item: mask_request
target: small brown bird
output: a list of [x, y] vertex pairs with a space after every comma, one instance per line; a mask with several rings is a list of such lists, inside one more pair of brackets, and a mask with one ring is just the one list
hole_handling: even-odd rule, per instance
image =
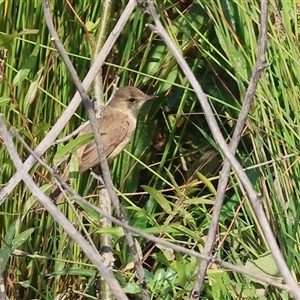
[[[103, 110], [102, 117], [97, 120], [103, 144], [105, 154], [109, 163], [127, 146], [136, 128], [137, 118], [141, 108], [144, 103], [149, 100], [158, 97], [151, 95], [147, 95], [135, 87], [126, 86], [118, 89], [113, 98]], [[100, 164], [100, 161], [94, 140], [80, 147], [77, 152], [79, 171], [80, 174]], [[78, 136], [90, 133], [92, 130], [90, 124], [82, 129]], [[49, 196], [54, 200], [60, 193], [57, 187], [56, 187], [54, 192]], [[69, 168], [66, 168], [64, 175], [62, 177], [67, 180], [69, 173]]]
[[[109, 163], [127, 146], [136, 128], [137, 118], [142, 106], [146, 101], [158, 97], [145, 94], [136, 87], [120, 87], [111, 101], [104, 109], [102, 118], [98, 118], [98, 124], [100, 131], [106, 156]], [[91, 140], [91, 142], [81, 147], [77, 150], [77, 154], [79, 162], [79, 174], [99, 164], [100, 162], [97, 151], [95, 142]], [[79, 136], [92, 132], [91, 126], [87, 125], [79, 134]]]

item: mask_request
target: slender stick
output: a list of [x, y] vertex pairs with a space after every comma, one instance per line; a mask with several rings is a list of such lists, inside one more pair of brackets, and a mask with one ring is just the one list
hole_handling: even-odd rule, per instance
[[[284, 279], [290, 288], [292, 294], [295, 298], [300, 300], [300, 289], [297, 283], [294, 279], [284, 260], [283, 256], [279, 248], [263, 209], [261, 197], [257, 194], [250, 181], [239, 162], [229, 148], [219, 128], [213, 112], [205, 95], [198, 81], [189, 66], [172, 40], [164, 28], [159, 19], [153, 4], [153, 0], [147, 0], [147, 6], [145, 10], [148, 13], [154, 18], [155, 25], [151, 24], [147, 26], [154, 32], [160, 36], [173, 54], [178, 63], [194, 90], [204, 111], [207, 122], [215, 140], [233, 168], [236, 172], [239, 178], [243, 188], [244, 188], [251, 203], [254, 211], [269, 247], [271, 250], [275, 261]], [[196, 290], [191, 299], [196, 299], [200, 296]], [[140, 1], [143, 7], [146, 1]], [[265, 2], [266, 0], [261, 0]]]
[[[247, 117], [254, 99], [254, 97], [261, 74], [266, 66], [265, 60], [265, 56], [267, 41], [267, 23], [268, 13], [267, 9], [268, 5], [268, 1], [261, 1], [261, 16], [260, 27], [261, 29], [258, 46], [258, 51], [256, 64], [254, 68], [240, 113], [236, 125], [229, 147], [232, 154], [235, 154], [242, 134]], [[209, 230], [204, 249], [204, 254], [210, 256], [215, 242], [216, 234], [220, 215], [230, 174], [231, 166], [229, 161], [225, 160], [222, 170], [220, 171], [220, 175], [216, 197]], [[200, 265], [191, 295], [191, 299], [197, 299], [199, 296], [202, 288], [205, 275], [208, 265], [207, 261], [202, 260]]]
[[99, 253], [91, 246], [60, 211], [57, 209], [56, 205], [52, 203], [51, 199], [41, 192], [41, 191], [34, 181], [28, 173], [24, 168], [21, 160], [14, 146], [11, 135], [9, 133], [4, 123], [1, 114], [0, 116], [0, 129], [8, 151], [15, 166], [22, 177], [22, 179], [28, 187], [32, 193], [35, 198], [42, 204], [52, 216], [64, 229], [71, 238], [81, 247], [83, 251], [99, 271], [104, 278], [108, 283], [116, 298], [121, 300], [128, 299], [114, 276], [113, 272], [108, 269]]
[[[93, 103], [89, 98], [81, 82], [77, 73], [68, 56], [68, 55], [59, 39], [53, 23], [49, 8], [49, 4], [48, 0], [43, 0], [43, 8], [46, 22], [53, 41], [70, 74], [71, 77], [81, 97], [88, 114], [90, 120], [90, 124], [94, 134], [94, 139], [99, 157], [102, 174], [105, 186], [110, 199], [114, 206], [121, 221], [125, 223], [127, 222], [126, 218], [114, 188], [110, 174], [108, 164], [104, 150], [101, 136], [99, 132], [98, 124], [94, 110]], [[130, 250], [132, 254], [134, 263], [141, 289], [141, 293], [144, 300], [148, 300], [149, 299], [147, 287], [144, 270], [140, 259], [135, 241], [130, 231], [124, 229], [124, 231]], [[111, 203], [104, 203], [106, 208]]]
[[[112, 31], [105, 43], [93, 65], [91, 67], [87, 75], [82, 83], [85, 90], [89, 88], [94, 78], [100, 69], [113, 46], [132, 13], [136, 5], [135, 1], [130, 0], [115, 27]], [[52, 128], [47, 135], [37, 147], [35, 150], [37, 155], [40, 156], [52, 145], [59, 134], [64, 127], [70, 119], [78, 107], [81, 102], [81, 98], [78, 92], [77, 92], [64, 112], [57, 122]], [[18, 184], [22, 178], [18, 171], [9, 181], [6, 185], [0, 192], [0, 206]], [[36, 161], [31, 155], [23, 165], [24, 170], [28, 171], [32, 168]]]
[[[81, 202], [112, 222], [119, 226], [128, 230], [148, 240], [174, 250], [191, 256], [200, 258], [210, 263], [214, 263], [232, 271], [235, 271], [248, 276], [268, 285], [272, 285], [278, 288], [289, 291], [287, 285], [282, 284], [278, 282], [278, 278], [275, 279], [250, 271], [243, 267], [234, 265], [215, 258], [211, 256], [204, 255], [176, 244], [169, 242], [150, 234], [144, 232], [128, 225], [128, 223], [124, 223], [117, 219], [113, 217], [105, 211], [91, 203], [74, 192], [62, 179], [59, 175], [54, 172], [52, 168], [36, 155], [30, 148], [18, 133], [16, 131], [15, 135], [29, 152], [36, 158], [40, 165], [44, 167], [48, 172], [60, 182], [61, 186], [71, 194], [75, 200], [77, 200]], [[30, 257], [39, 257], [41, 256], [30, 255], [22, 252], [24, 256], [27, 255]], [[14, 252], [15, 255], [22, 255], [18, 252]]]

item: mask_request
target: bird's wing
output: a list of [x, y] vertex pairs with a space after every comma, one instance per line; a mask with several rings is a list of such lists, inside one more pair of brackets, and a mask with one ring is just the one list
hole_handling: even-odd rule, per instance
[[[113, 111], [107, 110], [103, 118], [97, 120], [100, 129], [102, 140], [104, 147], [104, 151], [109, 162], [120, 152], [125, 148], [128, 143], [133, 130], [135, 126], [133, 126], [128, 118], [128, 116], [119, 111]], [[79, 160], [79, 174], [99, 164], [100, 162], [94, 140], [89, 143], [78, 149], [77, 153]], [[80, 135], [86, 134], [93, 131], [89, 125], [80, 132]], [[121, 149], [117, 154], [113, 153], [119, 146]]]

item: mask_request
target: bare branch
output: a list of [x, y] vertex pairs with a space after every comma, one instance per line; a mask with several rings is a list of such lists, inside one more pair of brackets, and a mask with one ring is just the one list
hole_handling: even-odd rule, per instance
[[82, 124], [75, 130], [70, 134], [66, 136], [63, 138], [59, 139], [54, 142], [54, 144], [59, 144], [65, 142], [74, 137], [78, 135], [79, 132], [89, 124], [89, 121], [87, 121]]
[[99, 254], [94, 249], [81, 235], [75, 228], [67, 219], [57, 208], [52, 202], [51, 199], [41, 192], [39, 188], [35, 183], [31, 177], [24, 168], [20, 158], [17, 152], [14, 147], [13, 141], [2, 119], [2, 117], [0, 114], [0, 129], [7, 148], [13, 162], [18, 171], [22, 177], [22, 179], [28, 187], [32, 193], [35, 198], [42, 204], [52, 216], [56, 222], [60, 224], [71, 238], [81, 247], [83, 251], [91, 261], [96, 267], [104, 278], [108, 283], [111, 289], [114, 293], [117, 299], [128, 299], [111, 271], [109, 271], [105, 265], [105, 263]]
[[115, 94], [118, 89], [118, 83], [120, 78], [121, 77], [117, 76], [113, 85], [113, 90], [110, 97], [107, 102], [106, 104], [107, 106], [112, 99], [113, 99]]
[[[250, 108], [253, 102], [256, 89], [262, 72], [266, 66], [265, 60], [265, 56], [267, 41], [267, 8], [268, 4], [267, 1], [261, 1], [261, 30], [259, 40], [257, 60], [250, 81], [241, 110], [229, 147], [230, 151], [234, 155], [238, 146]], [[211, 222], [204, 249], [204, 255], [210, 255], [214, 245], [219, 219], [225, 195], [231, 168], [230, 162], [226, 159], [220, 174], [216, 198], [214, 205]], [[199, 296], [202, 288], [205, 275], [208, 264], [207, 261], [202, 260], [199, 268], [194, 286], [191, 295], [191, 299], [197, 299]]]
[[[147, 7], [145, 11], [153, 17], [155, 25], [148, 25], [149, 28], [160, 36], [166, 44], [192, 86], [200, 102], [210, 129], [213, 135], [215, 140], [233, 168], [236, 172], [239, 178], [241, 183], [247, 194], [265, 237], [267, 241], [268, 245], [271, 250], [277, 265], [280, 270], [283, 277], [290, 287], [292, 295], [297, 299], [300, 299], [300, 289], [296, 281], [295, 281], [288, 268], [281, 253], [264, 212], [261, 199], [257, 194], [242, 167], [231, 151], [223, 137], [208, 101], [198, 81], [190, 68], [178, 49], [169, 36], [159, 19], [153, 4], [153, 0], [147, 0]], [[194, 298], [198, 297], [200, 296], [196, 294]]]
[[[91, 67], [88, 73], [83, 82], [83, 87], [87, 90], [91, 84], [94, 78], [100, 69], [104, 62], [108, 54], [116, 41], [129, 18], [136, 5], [135, 1], [130, 0], [112, 32], [98, 55], [94, 63]], [[40, 156], [51, 146], [63, 128], [67, 123], [78, 107], [81, 102], [81, 98], [79, 94], [80, 93], [76, 93], [65, 111], [47, 135], [35, 150], [36, 154]], [[0, 206], [20, 181], [22, 179], [21, 175], [17, 172], [0, 192]], [[29, 171], [35, 163], [36, 161], [31, 155], [23, 165], [23, 170]]]
[[[76, 87], [81, 97], [87, 111], [90, 120], [90, 124], [94, 134], [94, 139], [99, 156], [101, 169], [106, 189], [111, 201], [116, 209], [119, 218], [122, 222], [126, 223], [126, 218], [115, 191], [109, 171], [108, 163], [106, 157], [103, 147], [103, 143], [99, 131], [98, 124], [93, 107], [93, 102], [91, 102], [83, 87], [81, 82], [62, 44], [59, 39], [54, 27], [50, 13], [48, 0], [43, 0], [43, 6], [45, 18], [47, 25], [52, 37], [52, 39], [67, 68]], [[140, 284], [143, 299], [149, 299], [144, 271], [142, 265], [133, 236], [129, 230], [123, 229], [132, 254], [137, 274]]]
[[[272, 277], [268, 277], [258, 274], [257, 274], [242, 267], [236, 266], [232, 264], [224, 262], [221, 260], [210, 256], [204, 255], [194, 251], [164, 240], [155, 236], [146, 233], [138, 229], [132, 227], [128, 225], [128, 222], [124, 223], [117, 219], [113, 217], [105, 211], [95, 206], [85, 199], [76, 193], [67, 185], [59, 175], [54, 172], [50, 166], [49, 166], [33, 152], [30, 148], [18, 133], [15, 134], [20, 141], [37, 160], [41, 166], [42, 166], [54, 177], [60, 182], [61, 186], [69, 192], [75, 200], [78, 200], [98, 213], [103, 217], [109, 220], [117, 225], [130, 231], [148, 240], [179, 252], [192, 256], [200, 258], [208, 262], [217, 264], [224, 267], [229, 270], [235, 271], [245, 275], [253, 278], [263, 283], [274, 286], [281, 289], [285, 290], [289, 287], [278, 282], [278, 278], [272, 279]], [[22, 255], [35, 258], [41, 258], [44, 256], [31, 255], [22, 251], [14, 251], [13, 255]]]

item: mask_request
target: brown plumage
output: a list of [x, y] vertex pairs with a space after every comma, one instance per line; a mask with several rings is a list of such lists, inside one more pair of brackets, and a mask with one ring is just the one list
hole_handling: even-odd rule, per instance
[[[142, 106], [146, 101], [157, 97], [147, 95], [135, 87], [126, 86], [118, 89], [113, 98], [103, 110], [101, 118], [98, 119], [99, 131], [100, 131], [105, 154], [109, 163], [127, 146], [136, 128], [137, 117]], [[77, 151], [79, 170], [80, 174], [91, 168], [98, 166], [100, 162], [94, 139], [92, 141], [80, 147]], [[90, 123], [81, 130], [78, 136], [92, 132]], [[49, 196], [57, 202], [58, 202], [57, 198], [60, 191], [57, 192], [57, 186], [54, 192]], [[67, 180], [69, 176], [69, 167], [67, 167], [63, 176], [63, 180]]]

